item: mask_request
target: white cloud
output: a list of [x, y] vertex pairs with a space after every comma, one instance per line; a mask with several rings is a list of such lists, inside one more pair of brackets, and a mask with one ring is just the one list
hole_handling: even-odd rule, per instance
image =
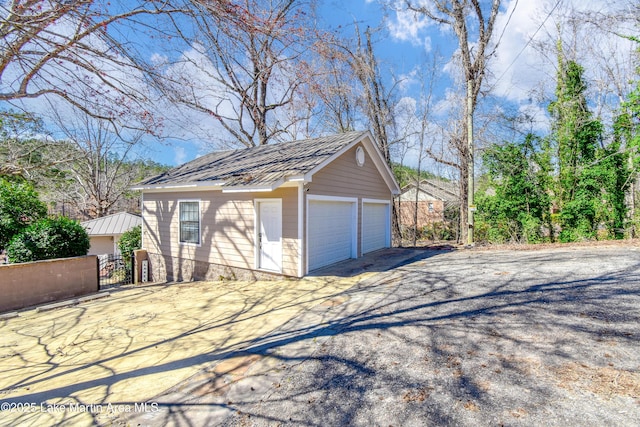
[[535, 133], [542, 133], [546, 131], [550, 128], [550, 118], [545, 108], [538, 104], [528, 103], [519, 106], [519, 111], [523, 117], [529, 117], [530, 129], [526, 129]]
[[426, 52], [431, 51], [431, 38], [424, 31], [434, 24], [422, 15], [419, 15], [412, 11], [402, 9], [401, 2], [395, 5], [396, 11], [394, 17], [388, 21], [387, 26], [391, 36], [398, 41], [409, 42], [415, 46], [423, 46]]
[[461, 94], [456, 92], [450, 88], [445, 91], [444, 97], [437, 101], [433, 109], [434, 115], [439, 118], [447, 118], [455, 116], [456, 112], [461, 109]]
[[186, 153], [184, 147], [179, 146], [175, 146], [174, 149], [174, 161], [176, 165], [180, 165], [184, 163], [185, 163], [186, 157]]
[[168, 62], [168, 56], [166, 55], [161, 54], [157, 53], [153, 53], [150, 58], [151, 62], [154, 66], [159, 66], [166, 65]]
[[494, 87], [495, 93], [512, 101], [521, 102], [529, 99], [533, 90], [538, 89], [538, 84], [548, 80], [547, 73], [553, 73], [554, 64], [549, 62], [549, 58], [545, 58], [534, 48], [535, 44], [546, 38], [548, 33], [553, 31], [554, 21], [549, 18], [545, 23], [546, 12], [553, 7], [550, 1], [534, 2], [517, 2], [512, 0], [507, 5], [507, 9], [498, 15], [494, 32], [495, 37], [503, 36], [499, 39], [499, 44], [496, 57], [492, 58], [489, 65], [493, 75], [496, 80], [488, 79], [487, 84]]
[[627, 81], [631, 71], [631, 55], [632, 49], [629, 42], [612, 33], [607, 29], [603, 30], [579, 20], [577, 12], [607, 12], [616, 10], [625, 2], [620, 0], [611, 0], [605, 3], [598, 0], [567, 0], [554, 10], [555, 1], [528, 2], [511, 0], [506, 4], [507, 8], [497, 18], [494, 33], [497, 38], [502, 34], [496, 56], [490, 60], [489, 65], [492, 77], [487, 80], [486, 87], [492, 87], [497, 95], [518, 103], [527, 103], [534, 99], [552, 96], [556, 79], [557, 55], [555, 45], [558, 38], [562, 39], [566, 57], [577, 59], [585, 69], [585, 78], [593, 84], [608, 66], [615, 68], [618, 80]]
[[397, 86], [401, 93], [405, 93], [411, 90], [411, 88], [419, 83], [418, 77], [417, 79], [418, 73], [417, 67], [408, 72], [404, 74], [400, 74], [397, 79]]
[[432, 51], [432, 41], [431, 37], [427, 36], [425, 36], [423, 40], [423, 44], [424, 52], [428, 53]]

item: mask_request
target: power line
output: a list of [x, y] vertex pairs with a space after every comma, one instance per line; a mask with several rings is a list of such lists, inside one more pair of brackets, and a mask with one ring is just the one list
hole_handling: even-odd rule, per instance
[[499, 45], [504, 35], [509, 24], [514, 13], [517, 8], [519, 0], [515, 0], [515, 5], [510, 14], [500, 36], [496, 45], [496, 49]]
[[[497, 84], [506, 74], [509, 70], [515, 63], [524, 51], [530, 44], [538, 33], [546, 23], [553, 13], [558, 7], [563, 0], [557, 0], [555, 5], [547, 15], [543, 21], [536, 30], [510, 64], [496, 80], [492, 86], [488, 90], [489, 92], [493, 90]], [[506, 25], [500, 38], [501, 39], [506, 29]], [[510, 15], [509, 20], [512, 19]], [[509, 22], [508, 20], [507, 26]], [[517, 7], [517, 1], [516, 4]], [[515, 6], [514, 9], [515, 12]]]

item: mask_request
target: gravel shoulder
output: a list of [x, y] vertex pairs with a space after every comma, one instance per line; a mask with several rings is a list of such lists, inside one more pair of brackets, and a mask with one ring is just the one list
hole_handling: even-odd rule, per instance
[[[441, 425], [495, 425], [528, 426], [532, 425], [633, 426], [640, 420], [640, 249], [634, 246], [548, 248], [534, 251], [490, 250], [429, 251], [422, 260], [379, 274], [353, 287], [331, 303], [314, 308], [326, 321], [311, 328], [313, 309], [306, 320], [283, 326], [291, 340], [253, 353], [261, 355], [233, 384], [223, 401], [229, 415], [214, 421], [229, 425], [389, 425], [396, 426]], [[172, 414], [192, 415], [191, 421], [202, 420], [186, 406], [175, 405]], [[180, 426], [179, 416], [168, 416], [163, 422]]]

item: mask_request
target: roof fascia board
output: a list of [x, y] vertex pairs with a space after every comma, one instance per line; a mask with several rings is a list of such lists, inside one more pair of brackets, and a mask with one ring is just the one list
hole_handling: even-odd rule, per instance
[[222, 193], [234, 193], [257, 192], [269, 192], [273, 191], [279, 187], [284, 184], [285, 180], [284, 179], [280, 179], [270, 184], [258, 186], [244, 186], [226, 187], [222, 189]]
[[[364, 145], [386, 183], [394, 196], [400, 194], [400, 188], [392, 171], [375, 143], [372, 135], [367, 131], [368, 140], [367, 138], [367, 143], [363, 142]], [[376, 155], [372, 155], [372, 150]]]
[[[319, 171], [339, 157], [358, 143], [362, 140], [369, 134], [369, 130], [358, 139], [357, 139], [348, 144], [328, 158], [308, 172], [305, 175], [305, 181], [311, 181], [312, 176]], [[310, 179], [306, 179], [307, 177]]]
[[173, 191], [182, 191], [186, 190], [193, 191], [216, 190], [220, 190], [224, 183], [223, 181], [215, 181], [213, 182], [197, 182], [177, 184], [159, 185], [140, 185], [131, 187], [130, 190], [135, 191], [159, 192], [166, 191], [170, 192]]

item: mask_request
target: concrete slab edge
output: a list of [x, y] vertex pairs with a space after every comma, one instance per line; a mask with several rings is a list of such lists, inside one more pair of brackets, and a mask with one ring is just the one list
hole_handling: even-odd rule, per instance
[[60, 308], [72, 306], [81, 303], [86, 302], [105, 297], [110, 296], [110, 292], [98, 292], [100, 293], [90, 295], [75, 299], [63, 301], [38, 307], [36, 309], [37, 313], [48, 311]]
[[67, 307], [70, 306], [78, 304], [80, 302], [76, 299], [72, 299], [74, 300], [68, 300], [52, 304], [37, 307], [35, 311], [38, 313], [53, 310], [59, 308]]
[[0, 320], [5, 320], [17, 317], [20, 315], [16, 312], [6, 312], [8, 313], [4, 313], [0, 314]]
[[79, 298], [77, 299], [80, 303], [94, 300], [106, 297], [108, 297], [111, 295], [108, 291], [106, 292], [99, 292], [95, 294], [90, 295]]

